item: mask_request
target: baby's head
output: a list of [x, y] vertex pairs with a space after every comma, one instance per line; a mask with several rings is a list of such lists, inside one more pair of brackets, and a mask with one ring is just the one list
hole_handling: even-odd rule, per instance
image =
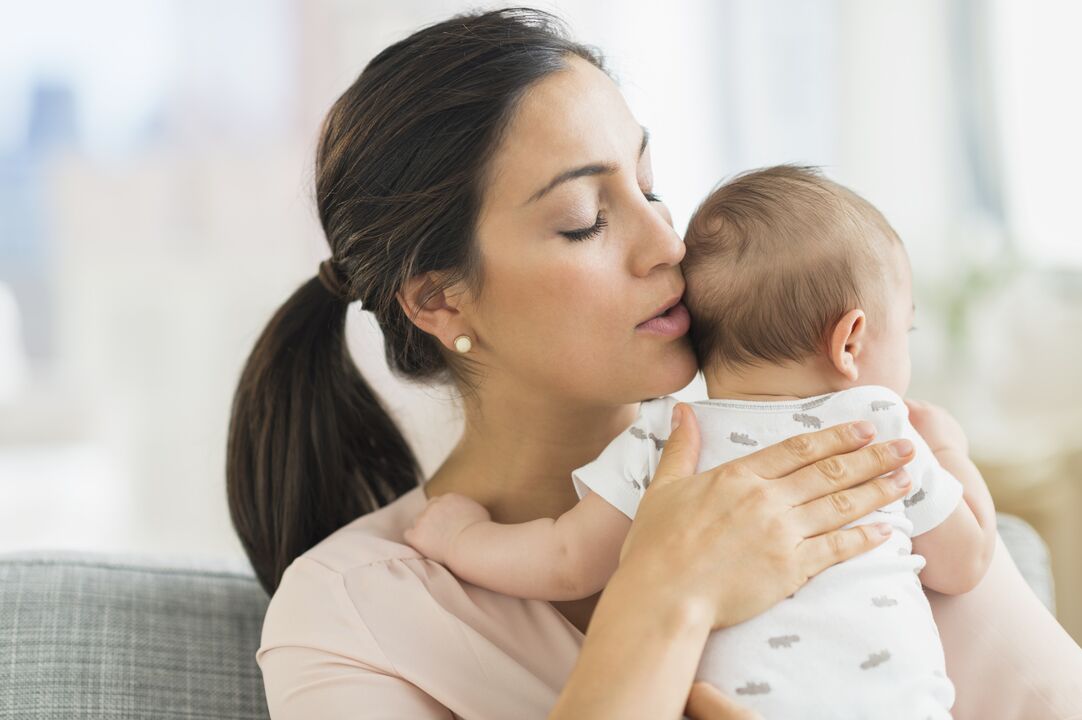
[[685, 302], [692, 317], [690, 336], [709, 387], [759, 394], [809, 396], [859, 385], [885, 385], [904, 397], [910, 378], [908, 337], [913, 311], [910, 265], [901, 240], [880, 212], [855, 193], [826, 178], [813, 168], [784, 165], [744, 173], [716, 188], [694, 213], [685, 236], [686, 252], [683, 268], [687, 284]]

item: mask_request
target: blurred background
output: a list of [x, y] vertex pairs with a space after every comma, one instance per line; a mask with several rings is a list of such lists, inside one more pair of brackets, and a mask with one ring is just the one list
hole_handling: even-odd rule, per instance
[[[97, 0], [0, 3], [0, 549], [65, 548], [179, 555], [244, 557], [230, 525], [224, 491], [224, 453], [230, 401], [243, 361], [274, 310], [328, 256], [312, 200], [312, 166], [318, 125], [326, 110], [376, 52], [422, 25], [478, 5], [438, 0]], [[1061, 0], [686, 0], [676, 3], [569, 1], [535, 3], [566, 18], [577, 38], [603, 49], [635, 114], [651, 131], [656, 184], [682, 230], [695, 206], [717, 181], [744, 169], [787, 161], [816, 164], [878, 205], [902, 236], [913, 261], [917, 310], [911, 395], [944, 405], [963, 422], [999, 509], [1026, 518], [1051, 546], [1060, 622], [1082, 641], [1082, 237], [1076, 220], [1082, 149], [1082, 95], [1077, 90], [1082, 4]], [[453, 444], [460, 417], [446, 388], [402, 384], [387, 371], [375, 323], [355, 305], [348, 320], [352, 354], [397, 416], [428, 474]], [[698, 380], [679, 394], [689, 400], [703, 393]]]

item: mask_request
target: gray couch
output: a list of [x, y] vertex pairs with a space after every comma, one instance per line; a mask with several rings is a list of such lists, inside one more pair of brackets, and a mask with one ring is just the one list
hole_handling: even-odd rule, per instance
[[[138, 718], [187, 719], [260, 719], [268, 717], [259, 669], [254, 660], [267, 598], [245, 563], [109, 555], [70, 551], [32, 551], [0, 555], [0, 719]], [[998, 515], [1001, 536], [1024, 576], [1054, 613], [1052, 581], [1047, 548], [1033, 528], [1015, 516]]]

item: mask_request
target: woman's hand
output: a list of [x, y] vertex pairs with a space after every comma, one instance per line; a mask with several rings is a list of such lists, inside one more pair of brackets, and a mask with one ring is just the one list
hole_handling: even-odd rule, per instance
[[469, 497], [456, 493], [444, 493], [429, 500], [422, 512], [414, 520], [413, 526], [404, 532], [404, 539], [419, 552], [436, 561], [446, 564], [451, 556], [455, 540], [465, 528], [476, 523], [490, 520], [491, 516], [486, 508]]
[[714, 689], [693, 681], [710, 630], [742, 622], [768, 609], [827, 567], [877, 547], [886, 539], [873, 524], [837, 529], [904, 496], [910, 485], [902, 470], [900, 486], [881, 476], [901, 469], [915, 454], [910, 440], [868, 445], [876, 430], [870, 422], [851, 423], [797, 436], [696, 475], [700, 444], [697, 421], [690, 408], [678, 403], [673, 411], [674, 426], [652, 480], [643, 495], [620, 553], [620, 563], [597, 603], [575, 666], [549, 718], [607, 717], [636, 718], [673, 717], [685, 706], [696, 720], [751, 720], [757, 716]]
[[[796, 591], [811, 577], [830, 566], [875, 548], [890, 534], [879, 534], [879, 525], [862, 525], [842, 530], [838, 528], [906, 495], [910, 482], [901, 467], [913, 458], [912, 442], [902, 440], [868, 445], [876, 429], [865, 420], [800, 435], [695, 475], [701, 441], [694, 412], [680, 403], [673, 410], [674, 429], [666, 445], [654, 477], [644, 494], [620, 554], [620, 570], [629, 570], [651, 586], [650, 593], [666, 592], [675, 606], [685, 603], [713, 618], [713, 629], [747, 621]], [[896, 470], [894, 477], [879, 477]]]

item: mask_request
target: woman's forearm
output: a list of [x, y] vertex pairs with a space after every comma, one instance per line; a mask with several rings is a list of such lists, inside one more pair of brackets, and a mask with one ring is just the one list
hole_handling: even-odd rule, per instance
[[623, 565], [612, 577], [596, 605], [579, 658], [549, 718], [555, 720], [586, 717], [634, 719], [680, 718], [682, 714], [712, 622], [713, 610], [666, 592], [665, 573]]

